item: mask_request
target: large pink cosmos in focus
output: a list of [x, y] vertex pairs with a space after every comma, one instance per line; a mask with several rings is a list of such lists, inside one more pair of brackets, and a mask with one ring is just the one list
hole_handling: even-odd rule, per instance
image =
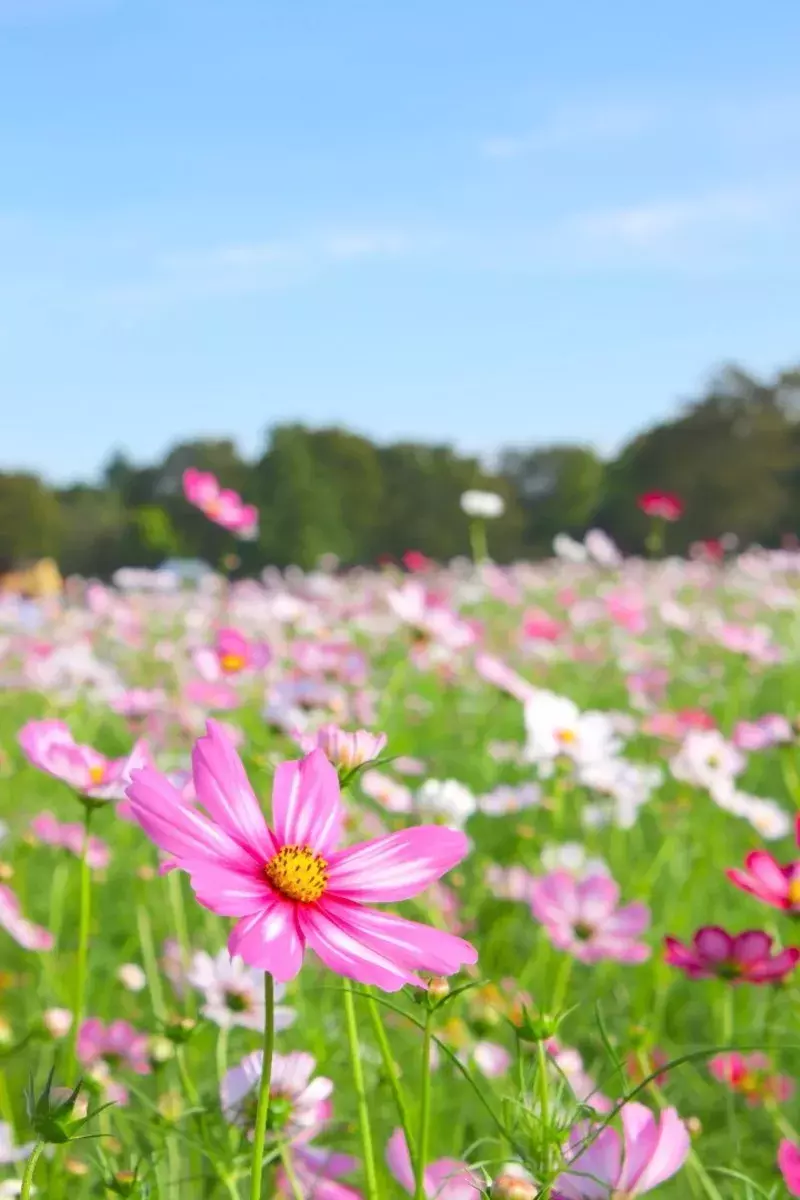
[[419, 970], [446, 976], [477, 960], [475, 947], [455, 936], [368, 906], [373, 903], [395, 902], [414, 897], [456, 865], [467, 854], [468, 842], [461, 832], [438, 826], [414, 827], [345, 849], [339, 849], [345, 815], [336, 771], [319, 748], [300, 761], [285, 762], [277, 768], [273, 785], [271, 829], [267, 824], [234, 747], [217, 722], [209, 720], [206, 734], [194, 746], [192, 764], [199, 809], [187, 803], [164, 775], [150, 767], [136, 772], [127, 791], [132, 814], [147, 834], [171, 858], [170, 864], [187, 872], [199, 903], [218, 914], [238, 919], [227, 944], [231, 954], [285, 982], [298, 975], [306, 947], [310, 947], [331, 971], [392, 992], [407, 984], [422, 986]]

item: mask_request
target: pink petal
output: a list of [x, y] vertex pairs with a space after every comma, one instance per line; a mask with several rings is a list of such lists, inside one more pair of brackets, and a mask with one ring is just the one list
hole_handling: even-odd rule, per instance
[[364, 983], [377, 986], [386, 991], [397, 991], [407, 983], [423, 986], [421, 980], [403, 969], [380, 951], [365, 943], [358, 930], [329, 915], [321, 904], [300, 906], [298, 914], [301, 931], [306, 942], [328, 968], [345, 977]]
[[[620, 1135], [608, 1125], [589, 1145], [572, 1160], [569, 1170], [556, 1178], [554, 1190], [566, 1200], [609, 1200], [609, 1191], [614, 1188], [619, 1175], [622, 1149]], [[572, 1131], [570, 1141], [573, 1146], [581, 1144], [592, 1133], [588, 1123], [582, 1123]]]
[[248, 874], [242, 871], [226, 869], [203, 861], [195, 863], [184, 861], [183, 868], [189, 872], [191, 885], [199, 903], [221, 916], [232, 917], [245, 917], [260, 911], [274, 903], [274, 892], [262, 873]]
[[333, 854], [340, 839], [344, 816], [337, 773], [321, 749], [316, 749], [302, 760], [281, 763], [275, 773], [272, 798], [274, 830], [279, 844], [307, 846], [326, 857]]
[[745, 864], [748, 870], [763, 890], [765, 892], [774, 894], [776, 898], [782, 898], [786, 895], [787, 883], [787, 874], [774, 859], [771, 855], [764, 851], [757, 850], [748, 854], [745, 860]]
[[302, 965], [304, 946], [304, 939], [299, 928], [294, 905], [281, 899], [276, 899], [271, 908], [265, 908], [260, 912], [241, 919], [234, 928], [228, 940], [228, 948], [231, 955], [238, 955], [249, 965], [270, 973], [279, 982], [287, 982], [296, 977]]
[[329, 864], [328, 885], [330, 893], [340, 898], [371, 902], [397, 902], [414, 896], [429, 886], [464, 858], [468, 850], [468, 841], [465, 835], [455, 830], [437, 826], [417, 826], [346, 849], [333, 856]]
[[778, 1164], [786, 1186], [792, 1196], [800, 1196], [800, 1147], [787, 1139], [780, 1142], [778, 1153]]
[[254, 859], [242, 847], [220, 828], [205, 817], [193, 806], [185, 803], [181, 795], [161, 773], [150, 767], [133, 773], [133, 779], [126, 792], [133, 816], [153, 842], [178, 860], [178, 866], [184, 858], [196, 861], [210, 859], [233, 869], [252, 869]]
[[237, 752], [220, 725], [215, 720], [207, 720], [207, 736], [199, 739], [195, 745], [192, 757], [193, 776], [198, 799], [216, 822], [248, 852], [266, 862], [276, 853], [277, 847], [266, 823]]
[[697, 951], [704, 959], [714, 963], [723, 962], [730, 958], [734, 952], [734, 940], [722, 928], [710, 926], [703, 928], [697, 932], [694, 938], [694, 945]]
[[[690, 1136], [687, 1128], [673, 1107], [662, 1111], [657, 1128], [657, 1138], [656, 1145], [650, 1149], [649, 1158], [635, 1181], [635, 1191], [644, 1193], [656, 1187], [676, 1173], [683, 1165], [690, 1151]], [[633, 1106], [629, 1104], [622, 1109], [622, 1119], [626, 1135], [626, 1143], [631, 1143], [630, 1116], [626, 1124], [626, 1109]]]
[[636, 902], [621, 908], [603, 924], [602, 934], [617, 937], [635, 937], [649, 929], [651, 912], [646, 904]]
[[602, 925], [615, 909], [619, 899], [619, 887], [613, 879], [606, 875], [599, 874], [582, 879], [577, 885], [578, 915], [577, 919], [591, 926]]
[[621, 1116], [624, 1137], [623, 1160], [617, 1185], [621, 1191], [633, 1190], [655, 1151], [658, 1143], [659, 1131], [656, 1119], [650, 1110], [640, 1103], [630, 1102], [622, 1107]]
[[481, 1184], [463, 1162], [449, 1158], [444, 1158], [429, 1164], [425, 1172], [426, 1189], [431, 1197], [437, 1200], [479, 1200], [482, 1190]]
[[415, 1182], [408, 1147], [403, 1129], [397, 1128], [393, 1133], [388, 1142], [385, 1156], [387, 1164], [392, 1175], [405, 1190], [413, 1195], [415, 1187]]
[[756, 930], [748, 930], [734, 937], [732, 954], [739, 963], [755, 963], [769, 956], [773, 940], [765, 932]]

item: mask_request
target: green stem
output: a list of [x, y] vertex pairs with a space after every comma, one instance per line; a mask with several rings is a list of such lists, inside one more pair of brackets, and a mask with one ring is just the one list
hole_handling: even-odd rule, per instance
[[470, 542], [473, 560], [477, 565], [487, 560], [488, 556], [488, 547], [485, 520], [478, 518], [474, 518], [470, 523], [469, 528]]
[[262, 1179], [265, 1139], [270, 1102], [270, 1088], [274, 1040], [274, 985], [273, 978], [269, 972], [265, 972], [264, 981], [265, 1015], [263, 1037], [263, 1061], [259, 1087], [255, 1128], [254, 1132], [251, 1175], [250, 1200], [261, 1200], [262, 1190]]
[[430, 1119], [431, 1087], [431, 1078], [430, 1059], [433, 1011], [428, 1008], [423, 1031], [421, 1074], [421, 1094], [420, 1117], [418, 1140], [418, 1152], [416, 1164], [414, 1200], [426, 1200], [425, 1181], [425, 1169], [427, 1162]]
[[28, 1200], [32, 1194], [32, 1184], [36, 1166], [39, 1158], [44, 1148], [44, 1142], [37, 1142], [26, 1164], [20, 1194], [21, 1200]]
[[153, 1012], [159, 1021], [163, 1021], [165, 1014], [164, 998], [155, 950], [149, 911], [145, 904], [139, 904], [136, 911], [137, 927], [145, 974], [147, 978]]
[[[171, 870], [167, 877], [167, 884], [171, 910], [181, 954], [181, 963], [184, 973], [188, 972], [191, 959], [191, 952], [181, 880], [179, 872]], [[187, 988], [186, 997], [186, 1007], [194, 1016], [195, 1008], [194, 996], [191, 990]]]
[[67, 1080], [71, 1076], [77, 1060], [77, 1042], [85, 1011], [85, 998], [88, 962], [91, 915], [91, 872], [88, 860], [92, 807], [85, 804], [84, 833], [80, 863], [80, 893], [79, 928], [75, 990], [73, 1006], [73, 1021], [66, 1074]]
[[367, 1007], [383, 1062], [384, 1069], [390, 1085], [400, 1121], [405, 1136], [413, 1172], [415, 1168], [415, 1140], [396, 1062], [393, 1056], [386, 1032], [378, 1007], [373, 996], [371, 994], [367, 1001]]
[[377, 1200], [379, 1194], [377, 1186], [377, 1177], [369, 1114], [369, 1109], [362, 1066], [355, 1012], [352, 983], [345, 978], [343, 990], [345, 1017], [354, 1086], [356, 1097], [364, 1163], [365, 1187], [368, 1200]]
[[568, 986], [572, 971], [574, 959], [571, 956], [565, 955], [560, 965], [556, 979], [554, 990], [552, 1006], [552, 1015], [558, 1016], [562, 1008], [565, 999]]
[[537, 1084], [539, 1093], [540, 1109], [540, 1119], [542, 1130], [542, 1151], [545, 1168], [545, 1174], [549, 1174], [550, 1166], [550, 1110], [547, 1054], [544, 1043], [541, 1038], [536, 1042], [537, 1064]]
[[279, 1150], [281, 1162], [291, 1189], [294, 1200], [304, 1200], [304, 1194], [294, 1169], [288, 1147], [285, 1143], [281, 1143]]

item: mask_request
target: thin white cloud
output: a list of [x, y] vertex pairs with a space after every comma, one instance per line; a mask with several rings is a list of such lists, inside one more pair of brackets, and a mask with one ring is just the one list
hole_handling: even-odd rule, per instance
[[495, 136], [482, 142], [482, 153], [492, 158], [509, 159], [575, 147], [590, 147], [598, 143], [623, 142], [638, 138], [651, 127], [655, 118], [653, 111], [642, 107], [621, 105], [567, 109], [556, 113], [536, 128], [520, 134]]

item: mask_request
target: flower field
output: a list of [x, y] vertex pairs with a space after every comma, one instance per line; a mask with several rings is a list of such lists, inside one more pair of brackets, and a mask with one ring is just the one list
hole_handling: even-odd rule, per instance
[[[59, 599], [0, 602], [0, 1196], [203, 1198], [555, 1198], [755, 1200], [800, 1195], [798, 986], [800, 875], [794, 824], [800, 796], [796, 719], [800, 714], [800, 556], [795, 552], [701, 552], [692, 560], [623, 560], [602, 533], [580, 543], [558, 538], [556, 558], [538, 564], [437, 566], [418, 554], [402, 569], [266, 573], [258, 583], [210, 575], [188, 589], [167, 572], [119, 571], [112, 586], [71, 580]], [[221, 503], [200, 486], [202, 507]]]

